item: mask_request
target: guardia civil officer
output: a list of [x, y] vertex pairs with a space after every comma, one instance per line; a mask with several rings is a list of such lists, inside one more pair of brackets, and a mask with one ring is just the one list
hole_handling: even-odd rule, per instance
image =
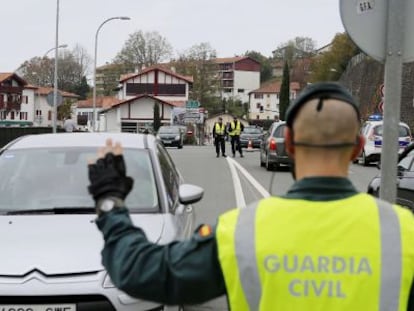
[[241, 156], [239, 157], [243, 157], [242, 148], [241, 149], [240, 139], [240, 135], [244, 128], [244, 126], [237, 117], [238, 116], [234, 116], [232, 122], [230, 122], [229, 127], [229, 134], [231, 141], [231, 145], [233, 158], [235, 157], [236, 153], [237, 150]]
[[[215, 226], [201, 225], [189, 240], [160, 245], [150, 243], [141, 229], [134, 226], [123, 203], [132, 186], [132, 182], [126, 174], [122, 156], [122, 147], [109, 141], [98, 162], [89, 166], [90, 185], [89, 190], [95, 199], [98, 215], [97, 224], [103, 235], [105, 243], [102, 253], [102, 261], [116, 287], [135, 297], [171, 304], [199, 303], [227, 293], [231, 310], [241, 311], [246, 310], [350, 310], [379, 311], [412, 310], [412, 285], [414, 277], [414, 219], [410, 211], [357, 191], [348, 178], [349, 163], [359, 155], [365, 139], [359, 133], [359, 113], [357, 104], [348, 91], [336, 83], [315, 83], [306, 88], [289, 108], [286, 116], [287, 128], [285, 134], [286, 148], [295, 161], [296, 181], [285, 195], [263, 199], [245, 208], [232, 210], [220, 216]], [[112, 196], [113, 208], [102, 208]]]

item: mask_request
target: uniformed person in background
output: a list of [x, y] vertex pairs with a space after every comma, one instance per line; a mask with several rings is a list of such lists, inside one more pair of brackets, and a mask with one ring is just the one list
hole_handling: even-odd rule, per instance
[[[336, 310], [392, 311], [413, 310], [413, 294], [411, 289], [414, 277], [414, 218], [411, 211], [357, 191], [348, 177], [350, 162], [358, 156], [364, 144], [364, 137], [359, 133], [360, 119], [357, 104], [349, 92], [337, 83], [314, 83], [304, 89], [289, 108], [286, 116], [287, 128], [285, 133], [286, 147], [295, 162], [296, 181], [284, 196], [264, 198], [244, 208], [231, 210], [219, 216], [216, 226], [200, 225], [190, 240], [161, 245], [150, 243], [141, 229], [134, 226], [123, 203], [132, 185], [124, 170], [121, 146], [108, 141], [105, 149], [100, 151], [98, 164], [89, 164], [90, 185], [89, 190], [96, 202], [98, 215], [97, 226], [102, 231], [105, 243], [102, 253], [102, 261], [115, 286], [134, 297], [175, 305], [200, 303], [227, 294], [231, 310], [241, 311], [248, 310]], [[119, 201], [111, 211], [102, 211], [100, 202], [109, 196], [116, 196]]]
[[231, 141], [232, 154], [233, 158], [235, 157], [236, 153], [237, 150], [241, 156], [239, 157], [243, 157], [242, 148], [241, 149], [240, 139], [240, 135], [241, 133], [244, 129], [244, 125], [238, 120], [237, 116], [234, 116], [233, 121], [230, 122], [229, 127], [228, 133], [230, 137]]
[[220, 154], [220, 150], [223, 157], [226, 157], [225, 150], [225, 137], [227, 133], [226, 129], [226, 125], [223, 122], [222, 117], [219, 117], [218, 120], [213, 127], [213, 132], [214, 142], [216, 150], [216, 155], [218, 158]]

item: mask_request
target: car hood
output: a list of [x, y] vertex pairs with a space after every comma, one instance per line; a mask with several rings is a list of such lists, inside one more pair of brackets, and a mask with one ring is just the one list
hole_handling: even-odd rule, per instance
[[[94, 221], [95, 215], [21, 215], [17, 216], [0, 216], [0, 246], [2, 257], [0, 268], [0, 276], [22, 276], [36, 269], [46, 275], [55, 275], [90, 272], [103, 270], [101, 263], [101, 251], [103, 247], [103, 238]], [[139, 225], [145, 232], [148, 239], [155, 242], [161, 239], [162, 232], [167, 231], [163, 226], [172, 222], [166, 221], [167, 215], [159, 214], [136, 214], [131, 216], [135, 225]]]

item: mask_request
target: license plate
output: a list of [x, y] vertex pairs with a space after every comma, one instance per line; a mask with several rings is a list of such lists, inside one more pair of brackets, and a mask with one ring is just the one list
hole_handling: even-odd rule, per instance
[[15, 304], [17, 305], [0, 305], [0, 311], [76, 311], [76, 305], [74, 304], [53, 304], [31, 305], [23, 305], [19, 304], [19, 305]]

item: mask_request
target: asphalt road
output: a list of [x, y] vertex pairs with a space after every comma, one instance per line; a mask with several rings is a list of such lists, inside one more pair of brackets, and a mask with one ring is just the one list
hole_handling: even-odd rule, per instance
[[[261, 198], [265, 195], [276, 195], [283, 194], [294, 182], [290, 172], [287, 168], [274, 172], [268, 171], [259, 165], [259, 150], [248, 152], [244, 150], [244, 158], [240, 158], [237, 154], [235, 158], [216, 158], [214, 146], [184, 146], [184, 149], [169, 148], [167, 149], [181, 172], [186, 182], [203, 187], [205, 191], [203, 199], [194, 205], [196, 213], [196, 223], [215, 224], [218, 216], [227, 210], [249, 204]], [[350, 164], [349, 177], [359, 191], [366, 191], [368, 182], [380, 171], [373, 165], [367, 168], [357, 164]], [[226, 300], [222, 297], [215, 300], [194, 308], [196, 310], [227, 310]], [[230, 144], [226, 144], [226, 153], [231, 155]]]

